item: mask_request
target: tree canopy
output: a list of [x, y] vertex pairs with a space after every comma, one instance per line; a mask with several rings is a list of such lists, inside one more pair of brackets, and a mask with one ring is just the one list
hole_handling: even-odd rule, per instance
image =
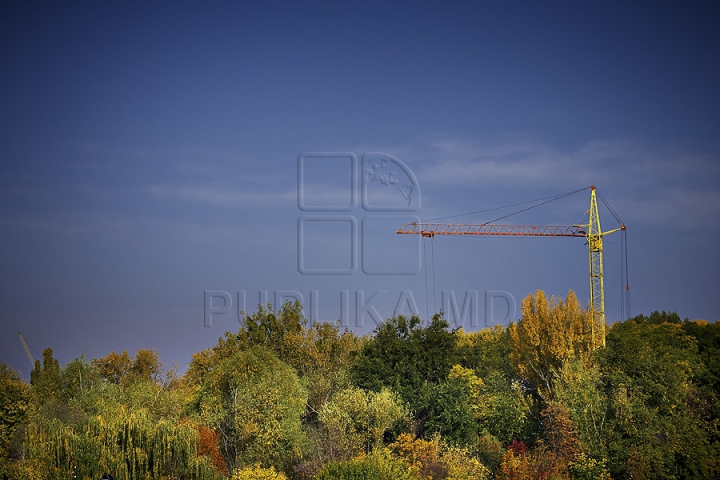
[[378, 478], [383, 479], [671, 479], [720, 478], [720, 324], [682, 318], [676, 312], [654, 312], [611, 325], [602, 348], [602, 331], [571, 291], [562, 299], [538, 291], [522, 300], [522, 319], [507, 326], [471, 332], [451, 328], [440, 314], [425, 322], [417, 316], [393, 316], [363, 338], [334, 324], [307, 322], [300, 304], [287, 303], [275, 311], [270, 304], [245, 317], [238, 332], [227, 332], [215, 345], [194, 354], [183, 376], [164, 366], [157, 349], [107, 354], [89, 361], [81, 356], [62, 366], [48, 347], [27, 381], [0, 362], [0, 480], [73, 478], [95, 480], [108, 473], [118, 480], [169, 480]]

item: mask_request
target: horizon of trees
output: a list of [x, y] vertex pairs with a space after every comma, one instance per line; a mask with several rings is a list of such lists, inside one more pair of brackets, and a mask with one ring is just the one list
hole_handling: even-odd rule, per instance
[[392, 316], [363, 338], [329, 323], [308, 323], [299, 304], [285, 304], [275, 314], [270, 304], [247, 316], [238, 332], [227, 332], [214, 346], [195, 353], [183, 376], [162, 364], [158, 350], [141, 349], [130, 356], [127, 351], [89, 360], [80, 357], [61, 367], [48, 347], [26, 382], [11, 368], [0, 362], [0, 479], [98, 479], [108, 473], [118, 480], [143, 479], [484, 479], [659, 479], [720, 478], [720, 324], [680, 318], [677, 313], [655, 312], [613, 324], [607, 331], [605, 348], [594, 333], [589, 311], [581, 306], [572, 290], [565, 298], [550, 297], [540, 290], [522, 300], [520, 321], [471, 333], [453, 328], [438, 314], [426, 322], [416, 316]]

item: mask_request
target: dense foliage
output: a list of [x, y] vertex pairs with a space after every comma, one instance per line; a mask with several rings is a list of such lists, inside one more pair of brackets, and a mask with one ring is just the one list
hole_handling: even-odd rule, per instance
[[183, 377], [164, 367], [156, 350], [114, 353], [88, 361], [81, 357], [61, 367], [48, 347], [27, 382], [5, 364], [0, 364], [0, 479], [97, 479], [108, 473], [118, 480], [143, 479], [469, 479], [663, 479], [720, 478], [720, 324], [682, 319], [676, 313], [656, 312], [614, 324], [607, 332], [606, 347], [602, 347], [602, 331], [571, 291], [566, 298], [548, 298], [540, 291], [523, 299], [520, 322], [470, 333], [451, 328], [438, 314], [425, 324], [419, 317], [393, 316], [364, 338], [330, 324], [307, 324], [300, 305], [285, 304], [276, 314], [268, 304], [247, 317], [237, 333], [226, 333], [214, 347], [196, 353]]

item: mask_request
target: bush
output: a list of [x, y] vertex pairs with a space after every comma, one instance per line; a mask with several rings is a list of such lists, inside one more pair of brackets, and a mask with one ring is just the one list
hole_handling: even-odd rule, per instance
[[244, 467], [232, 476], [232, 480], [285, 480], [288, 478], [281, 472], [277, 472], [274, 467], [264, 468], [257, 464], [256, 465]]
[[367, 456], [360, 456], [344, 462], [332, 462], [324, 466], [315, 478], [319, 480], [416, 480], [421, 478], [416, 468], [411, 467], [406, 461], [393, 455], [387, 448], [377, 449]]

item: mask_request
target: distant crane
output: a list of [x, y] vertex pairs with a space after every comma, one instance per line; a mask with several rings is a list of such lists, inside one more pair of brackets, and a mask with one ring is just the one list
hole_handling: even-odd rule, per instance
[[34, 369], [35, 363], [35, 361], [33, 357], [29, 347], [20, 331], [19, 333], [18, 331], [17, 333], [31, 363]]
[[[596, 189], [594, 185], [590, 187], [591, 192], [590, 207], [588, 214], [588, 223], [569, 226], [502, 225], [493, 223], [475, 224], [409, 223], [397, 230], [397, 234], [419, 234], [425, 237], [432, 238], [436, 235], [472, 235], [495, 236], [525, 236], [548, 237], [584, 237], [587, 241], [589, 253], [590, 291], [591, 322], [593, 339], [595, 335], [594, 327], [597, 322], [602, 326], [602, 345], [605, 346], [605, 333], [606, 325], [605, 312], [604, 287], [603, 236], [620, 231], [625, 231], [626, 227], [611, 210], [620, 223], [620, 227], [603, 232], [600, 225]], [[629, 284], [625, 287], [629, 292]]]

